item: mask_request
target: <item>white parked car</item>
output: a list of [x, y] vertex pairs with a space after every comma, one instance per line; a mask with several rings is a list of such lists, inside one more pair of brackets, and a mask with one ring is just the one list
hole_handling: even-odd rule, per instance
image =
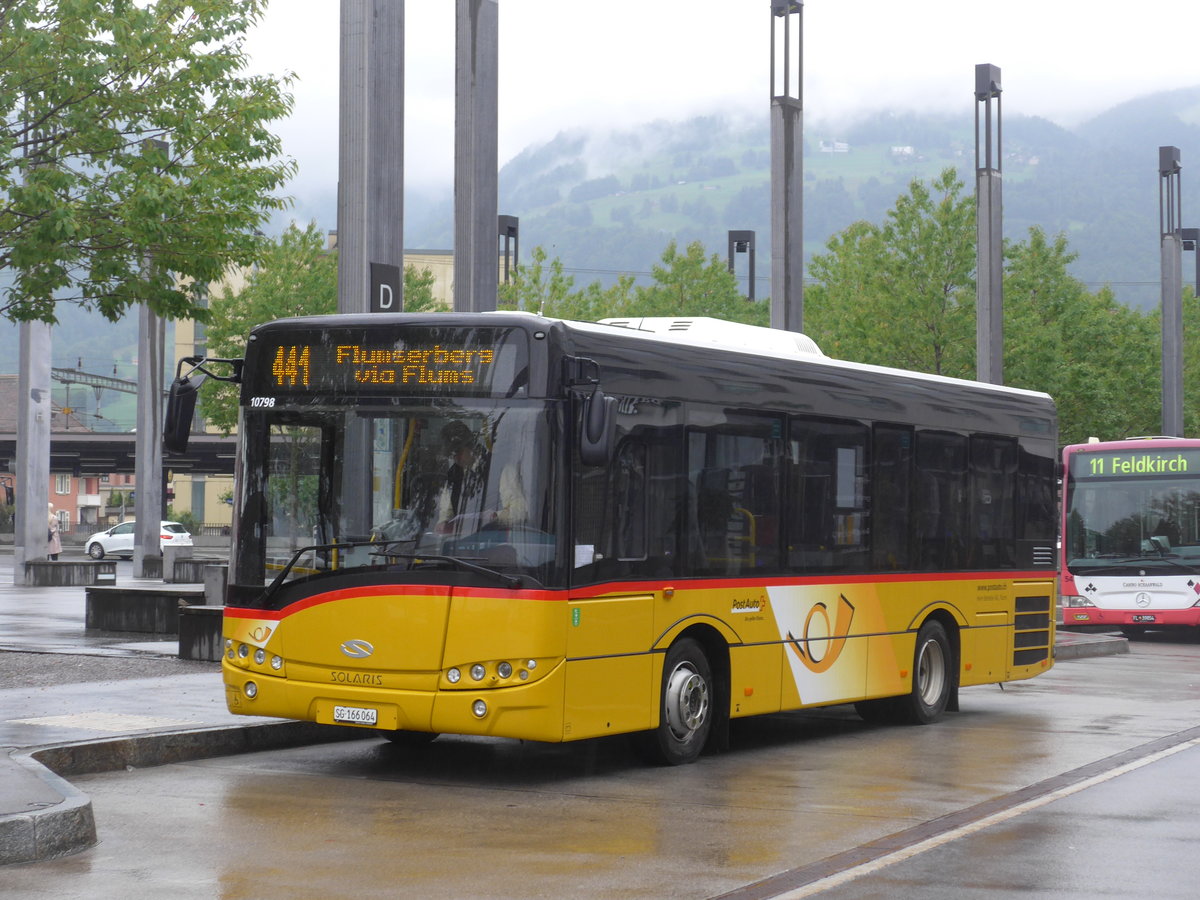
[[[125, 521], [106, 530], [90, 535], [85, 544], [86, 550], [91, 559], [100, 560], [108, 556], [118, 556], [128, 559], [133, 558], [136, 521]], [[181, 523], [162, 521], [160, 531], [160, 547], [171, 546], [193, 546], [192, 536]]]

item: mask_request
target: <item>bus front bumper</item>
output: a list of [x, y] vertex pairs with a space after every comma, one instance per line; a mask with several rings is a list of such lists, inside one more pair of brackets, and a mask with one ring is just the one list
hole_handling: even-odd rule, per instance
[[1062, 623], [1063, 627], [1082, 626], [1140, 627], [1200, 627], [1200, 607], [1169, 610], [1107, 610], [1090, 607], [1062, 607]]
[[535, 682], [495, 689], [431, 690], [391, 690], [342, 684], [328, 684], [271, 677], [223, 664], [226, 703], [230, 713], [308, 721], [387, 731], [395, 730], [521, 738], [551, 742], [563, 741], [564, 666], [560, 665]]

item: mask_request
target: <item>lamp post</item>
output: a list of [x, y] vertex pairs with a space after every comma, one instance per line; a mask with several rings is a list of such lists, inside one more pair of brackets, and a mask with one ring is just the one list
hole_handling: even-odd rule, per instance
[[754, 230], [729, 230], [728, 235], [728, 267], [730, 272], [735, 272], [735, 256], [739, 253], [746, 253], [748, 261], [748, 284], [747, 299], [752, 302], [755, 300], [755, 280], [756, 236]]
[[[977, 214], [977, 259], [976, 282], [977, 330], [977, 377], [979, 381], [995, 384], [1003, 384], [1002, 205], [1001, 91], [1000, 68], [989, 64], [975, 66], [975, 151]], [[983, 130], [981, 136], [980, 105], [984, 108]], [[995, 129], [993, 133], [993, 102]]]
[[772, 327], [797, 332], [803, 331], [803, 262], [802, 75], [803, 3], [798, 0], [771, 0], [770, 58], [771, 74], [771, 303], [770, 319]]
[[1159, 146], [1159, 188], [1162, 347], [1162, 427], [1164, 435], [1183, 437], [1182, 304], [1181, 165], [1179, 148], [1172, 146]]
[[519, 218], [511, 215], [499, 215], [498, 220], [498, 237], [503, 241], [503, 283], [508, 285], [519, 261]]

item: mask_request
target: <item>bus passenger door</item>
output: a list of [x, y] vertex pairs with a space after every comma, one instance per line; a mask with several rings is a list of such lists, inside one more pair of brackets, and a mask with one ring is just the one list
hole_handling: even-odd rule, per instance
[[649, 729], [652, 725], [655, 693], [651, 691], [652, 657], [645, 646], [653, 621], [654, 593], [632, 593], [570, 599], [567, 632], [567, 662], [563, 736], [566, 740]]

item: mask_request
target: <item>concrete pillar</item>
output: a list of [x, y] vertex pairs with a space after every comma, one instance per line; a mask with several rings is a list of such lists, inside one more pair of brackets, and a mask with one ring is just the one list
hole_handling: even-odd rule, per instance
[[137, 522], [135, 530], [133, 572], [135, 577], [162, 578], [162, 552], [160, 546], [161, 522], [164, 516], [162, 433], [163, 429], [165, 321], [143, 304], [139, 309], [137, 428], [135, 439], [135, 460], [136, 494], [134, 508]]
[[404, 27], [404, 0], [342, 0], [340, 26], [338, 249], [338, 308], [340, 312], [366, 312], [372, 309], [372, 266], [376, 266], [377, 288], [386, 291], [387, 311], [403, 309], [403, 280], [394, 276], [403, 271]]
[[17, 432], [15, 462], [16, 485], [15, 496], [14, 584], [27, 584], [25, 562], [47, 558], [48, 503], [54, 499], [50, 494], [50, 430], [52, 413], [51, 394], [51, 326], [43, 322], [22, 322], [19, 327], [19, 355]]
[[454, 310], [462, 312], [492, 311], [497, 308], [498, 253], [497, 234], [498, 210], [497, 114], [498, 98], [498, 0], [457, 0], [456, 25], [455, 188]]

